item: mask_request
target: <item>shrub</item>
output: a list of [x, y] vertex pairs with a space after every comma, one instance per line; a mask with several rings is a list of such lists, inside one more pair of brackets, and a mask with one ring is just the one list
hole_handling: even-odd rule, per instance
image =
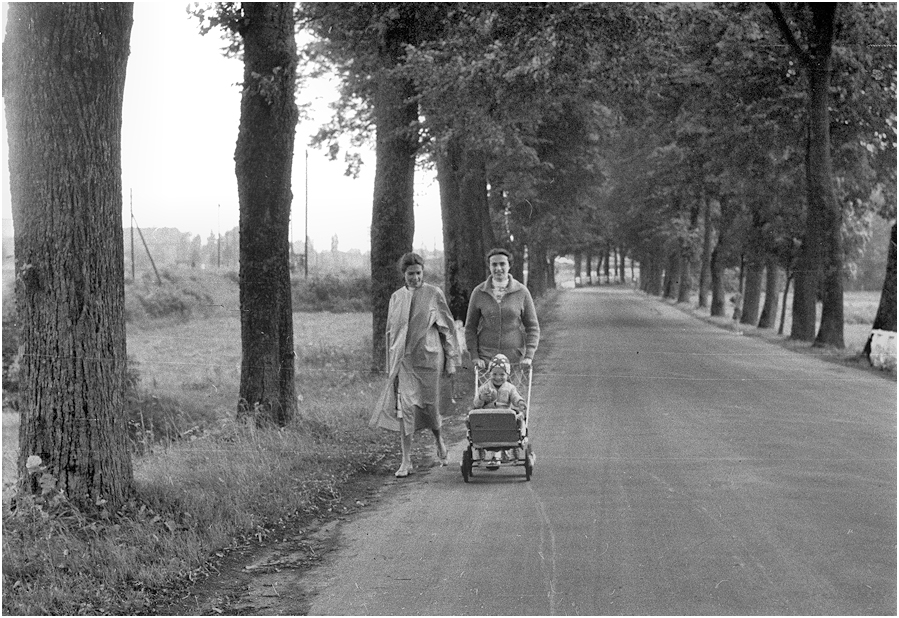
[[300, 279], [292, 282], [292, 298], [294, 311], [327, 311], [335, 313], [344, 313], [369, 311], [371, 306], [370, 291], [370, 278], [359, 276], [343, 279], [331, 274], [320, 277], [316, 277], [308, 280]]
[[133, 321], [139, 317], [159, 318], [174, 317], [180, 319], [188, 319], [202, 309], [204, 313], [206, 308], [213, 304], [212, 296], [200, 285], [196, 276], [184, 277], [164, 268], [160, 273], [161, 284], [147, 272], [136, 282], [126, 285], [126, 321]]

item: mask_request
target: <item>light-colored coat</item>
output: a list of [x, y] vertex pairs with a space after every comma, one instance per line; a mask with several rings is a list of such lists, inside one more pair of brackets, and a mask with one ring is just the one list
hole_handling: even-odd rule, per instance
[[403, 415], [403, 428], [407, 434], [423, 428], [440, 429], [440, 375], [451, 366], [453, 372], [460, 362], [456, 341], [454, 321], [441, 289], [426, 283], [416, 290], [401, 288], [392, 295], [389, 305], [386, 332], [386, 346], [388, 378], [371, 418], [370, 426], [400, 431], [398, 411]]

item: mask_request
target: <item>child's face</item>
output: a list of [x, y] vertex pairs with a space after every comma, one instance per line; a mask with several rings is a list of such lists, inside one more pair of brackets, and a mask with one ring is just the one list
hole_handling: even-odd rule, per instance
[[496, 386], [501, 386], [505, 382], [507, 377], [504, 368], [498, 366], [494, 366], [490, 372], [490, 376], [492, 383]]

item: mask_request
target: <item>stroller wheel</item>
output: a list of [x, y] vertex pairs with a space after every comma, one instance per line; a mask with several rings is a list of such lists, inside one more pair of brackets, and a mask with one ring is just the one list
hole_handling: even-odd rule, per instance
[[471, 447], [468, 447], [463, 453], [460, 466], [464, 482], [468, 483], [469, 479], [472, 475], [472, 467], [473, 459]]
[[533, 469], [535, 458], [532, 451], [530, 444], [528, 444], [525, 450], [524, 459], [524, 465], [525, 471], [526, 481], [530, 481], [531, 477], [533, 473]]

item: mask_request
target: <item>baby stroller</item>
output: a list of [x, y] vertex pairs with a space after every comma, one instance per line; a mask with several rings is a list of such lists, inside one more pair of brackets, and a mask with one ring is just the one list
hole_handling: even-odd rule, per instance
[[[528, 437], [528, 420], [531, 412], [530, 397], [532, 378], [532, 366], [513, 365], [509, 379], [526, 401], [526, 409], [520, 424], [515, 410], [508, 408], [488, 408], [474, 409], [469, 412], [466, 423], [469, 446], [462, 453], [461, 472], [466, 484], [473, 475], [474, 468], [486, 467], [488, 454], [501, 453], [501, 460], [492, 459], [493, 469], [512, 466], [523, 466], [526, 480], [531, 479], [535, 462], [535, 456]], [[475, 391], [489, 378], [489, 369], [474, 369]]]

